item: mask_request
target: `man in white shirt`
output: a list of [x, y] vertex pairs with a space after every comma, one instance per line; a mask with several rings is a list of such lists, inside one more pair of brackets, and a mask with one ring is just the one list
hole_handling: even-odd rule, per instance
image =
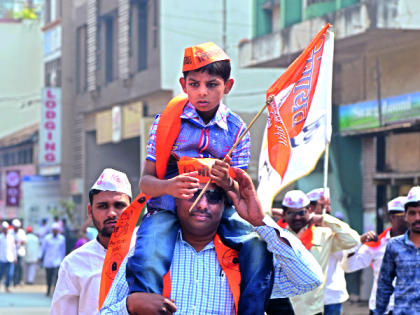
[[15, 264], [13, 281], [15, 287], [19, 284], [23, 284], [22, 280], [23, 270], [23, 259], [26, 254], [25, 246], [26, 242], [26, 235], [25, 231], [21, 227], [21, 223], [18, 219], [14, 219], [12, 222], [13, 229], [10, 233], [14, 236], [16, 246], [17, 254], [17, 264]]
[[47, 287], [47, 291], [46, 296], [50, 295], [52, 284], [57, 281], [58, 270], [61, 263], [65, 256], [65, 237], [59, 233], [60, 227], [58, 223], [54, 222], [51, 226], [52, 232], [44, 237], [44, 238], [40, 255], [40, 258], [43, 258], [43, 265], [46, 270]]
[[49, 232], [49, 228], [47, 224], [48, 219], [44, 218], [41, 220], [41, 224], [37, 231], [36, 235], [37, 235], [42, 245], [42, 242], [44, 238]]
[[34, 282], [36, 271], [38, 258], [40, 247], [40, 243], [38, 237], [32, 233], [34, 229], [30, 226], [27, 226], [26, 231], [27, 233], [26, 238], [27, 240], [25, 245], [26, 253], [24, 260], [25, 260], [25, 269], [26, 279], [25, 284], [34, 284]]
[[6, 273], [5, 288], [6, 292], [10, 292], [9, 287], [11, 279], [12, 281], [14, 271], [14, 267], [17, 262], [17, 257], [15, 240], [13, 236], [8, 233], [9, 224], [5, 221], [1, 225], [0, 242], [0, 282], [3, 277], [3, 274]]
[[[370, 314], [372, 314], [376, 307], [376, 294], [378, 278], [387, 244], [391, 238], [404, 234], [407, 229], [407, 224], [404, 218], [404, 206], [406, 197], [399, 197], [392, 200], [388, 203], [388, 210], [390, 219], [392, 226], [379, 235], [379, 240], [376, 242], [368, 242], [361, 246], [354, 254], [350, 254], [343, 265], [345, 272], [353, 272], [367, 267], [371, 265], [374, 272], [374, 280], [369, 303]], [[386, 313], [392, 312], [394, 304], [394, 297], [392, 294]]]
[[[65, 258], [60, 268], [58, 280], [52, 303], [50, 315], [56, 315], [60, 314], [73, 315], [77, 314], [82, 315], [99, 314], [98, 309], [98, 303], [102, 269], [110, 238], [116, 224], [122, 212], [131, 202], [131, 186], [127, 178], [126, 174], [112, 169], [105, 169], [101, 175], [90, 190], [89, 195], [88, 215], [93, 221], [95, 227], [99, 232], [97, 237], [71, 253]], [[130, 244], [135, 245], [136, 233], [133, 233], [134, 239]]]

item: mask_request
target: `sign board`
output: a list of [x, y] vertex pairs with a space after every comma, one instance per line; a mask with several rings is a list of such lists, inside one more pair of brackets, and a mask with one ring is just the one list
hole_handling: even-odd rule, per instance
[[[376, 100], [347, 105], [339, 107], [339, 124], [341, 132], [370, 129], [379, 127], [378, 102]], [[385, 124], [392, 124], [412, 121], [420, 118], [420, 92], [416, 93], [408, 94], [393, 97], [385, 98], [381, 102], [383, 122]]]
[[24, 191], [23, 199], [24, 217], [25, 226], [33, 226], [35, 234], [40, 226], [40, 221], [44, 218], [48, 219], [48, 225], [53, 221], [53, 214], [55, 210], [59, 209], [60, 191], [59, 176], [43, 176], [36, 175], [32, 176], [23, 176], [22, 187]]
[[60, 165], [61, 161], [61, 88], [44, 88], [42, 92], [42, 96], [41, 121], [39, 133], [39, 164], [40, 168]]
[[19, 207], [20, 203], [19, 201], [20, 199], [20, 186], [21, 182], [20, 171], [16, 170], [17, 171], [7, 171], [6, 176], [6, 206], [11, 207]]

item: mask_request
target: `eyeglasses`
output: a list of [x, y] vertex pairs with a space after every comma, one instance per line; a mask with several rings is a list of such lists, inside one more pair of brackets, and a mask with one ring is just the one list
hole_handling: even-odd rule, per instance
[[405, 216], [405, 213], [395, 213], [394, 215], [398, 217], [401, 216], [401, 217]]
[[291, 218], [295, 218], [298, 215], [302, 217], [302, 216], [306, 215], [307, 211], [308, 210], [300, 210], [302, 211], [292, 212], [288, 212], [285, 214]]
[[[213, 190], [206, 190], [205, 193], [204, 193], [206, 197], [209, 204], [215, 205], [220, 203], [223, 199], [224, 195], [224, 191], [220, 189], [217, 189]], [[188, 201], [193, 202], [197, 199], [200, 194], [202, 190], [203, 189], [199, 189], [194, 193], [193, 197], [188, 200]]]

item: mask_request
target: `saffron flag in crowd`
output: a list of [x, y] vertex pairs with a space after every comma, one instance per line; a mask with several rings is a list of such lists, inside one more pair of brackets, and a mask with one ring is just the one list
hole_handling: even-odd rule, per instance
[[274, 102], [269, 108], [269, 114], [267, 128], [264, 135], [259, 162], [259, 184], [257, 192], [265, 212], [271, 209], [273, 199], [281, 189], [300, 178], [309, 174], [315, 167], [326, 146], [330, 142], [331, 132], [331, 104], [332, 66], [334, 43], [334, 34], [328, 31], [329, 23], [318, 33], [303, 52], [268, 90], [267, 97], [271, 94], [275, 95]]

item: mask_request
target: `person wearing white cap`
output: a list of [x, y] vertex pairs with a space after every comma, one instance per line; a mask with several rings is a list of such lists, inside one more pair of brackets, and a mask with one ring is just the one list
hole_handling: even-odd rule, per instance
[[306, 195], [300, 190], [294, 190], [286, 193], [282, 203], [284, 216], [286, 221], [289, 225], [287, 229], [297, 236], [318, 262], [322, 268], [324, 279], [323, 284], [316, 289], [302, 295], [291, 297], [291, 301], [296, 315], [309, 315], [322, 314], [324, 311], [324, 296], [325, 286], [328, 269], [329, 256], [334, 252], [352, 248], [356, 245], [359, 239], [358, 233], [350, 228], [349, 225], [335, 218], [328, 214], [320, 214], [310, 213], [309, 207], [310, 201]]
[[309, 206], [310, 212], [314, 212], [316, 214], [322, 214], [324, 207], [327, 214], [331, 214], [330, 202], [330, 198], [327, 198], [324, 194], [324, 190], [323, 188], [319, 188], [311, 191], [307, 193], [307, 196], [310, 202]]
[[46, 296], [50, 295], [52, 285], [57, 281], [58, 270], [61, 263], [65, 256], [65, 237], [60, 234], [60, 225], [55, 222], [51, 226], [52, 232], [46, 235], [42, 243], [41, 250], [39, 256], [39, 260], [42, 261], [43, 265], [46, 270], [47, 291]]
[[[373, 314], [376, 306], [376, 296], [378, 279], [386, 247], [391, 238], [404, 234], [407, 229], [407, 224], [404, 219], [404, 205], [407, 197], [398, 197], [388, 202], [387, 207], [391, 223], [391, 227], [382, 232], [378, 237], [377, 241], [366, 242], [362, 239], [358, 247], [354, 253], [349, 255], [343, 263], [343, 267], [346, 272], [352, 272], [372, 266], [374, 274], [374, 277], [372, 289], [369, 301], [370, 314]], [[392, 295], [385, 313], [392, 312], [394, 303], [394, 298]]]
[[5, 287], [6, 292], [10, 292], [9, 288], [10, 282], [13, 277], [14, 267], [17, 262], [17, 257], [15, 241], [13, 236], [8, 232], [9, 224], [5, 221], [3, 221], [1, 226], [0, 241], [0, 282], [3, 277], [4, 272], [6, 274]]
[[[91, 218], [95, 227], [98, 231], [97, 237], [71, 253], [65, 258], [60, 267], [58, 279], [54, 294], [50, 313], [55, 315], [62, 314], [71, 315], [75, 314], [84, 315], [98, 314], [98, 304], [102, 269], [110, 238], [116, 224], [122, 212], [128, 207], [131, 202], [132, 195], [130, 182], [124, 173], [109, 168], [104, 170], [89, 192], [89, 204], [87, 208], [89, 218]], [[132, 247], [135, 243], [135, 239], [131, 243]], [[137, 233], [133, 233], [134, 239]]]
[[381, 293], [377, 295], [374, 314], [385, 314], [391, 299], [391, 295], [394, 294], [394, 304], [392, 312], [393, 315], [416, 314], [420, 314], [420, 300], [419, 296], [420, 288], [420, 186], [411, 188], [404, 203], [404, 216], [408, 226], [408, 230], [402, 235], [390, 239], [387, 243], [379, 275], [377, 286], [377, 291]]
[[10, 231], [10, 233], [14, 237], [17, 251], [17, 263], [14, 269], [14, 274], [13, 281], [15, 287], [19, 284], [23, 284], [22, 278], [23, 274], [23, 258], [26, 254], [25, 244], [27, 240], [25, 231], [21, 227], [21, 223], [17, 218], [12, 221], [13, 230]]

